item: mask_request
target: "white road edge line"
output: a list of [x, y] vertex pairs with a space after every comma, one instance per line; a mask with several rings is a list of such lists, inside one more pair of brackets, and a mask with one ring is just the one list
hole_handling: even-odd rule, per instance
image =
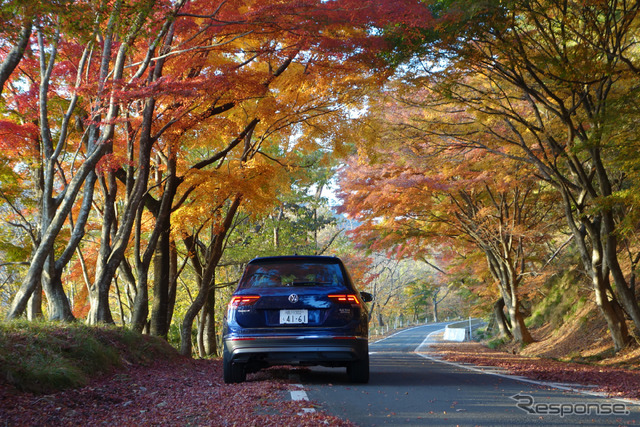
[[444, 360], [429, 355], [424, 353], [420, 353], [421, 347], [428, 347], [428, 342], [430, 339], [431, 335], [442, 332], [443, 329], [430, 333], [425, 339], [413, 352], [426, 359], [436, 362], [472, 371], [477, 373], [481, 373], [519, 381], [532, 384], [568, 391], [576, 392], [582, 394], [597, 397], [605, 398], [633, 405], [640, 405], [640, 400], [619, 398], [611, 397], [607, 397], [606, 393], [596, 392], [592, 392], [577, 388], [556, 383], [546, 382], [513, 375], [506, 374], [493, 371], [484, 370], [471, 365], [457, 363]]

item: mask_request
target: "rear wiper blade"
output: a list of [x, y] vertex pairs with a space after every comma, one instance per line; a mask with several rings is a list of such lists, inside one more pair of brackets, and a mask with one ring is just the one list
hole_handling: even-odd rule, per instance
[[332, 282], [309, 281], [293, 281], [295, 282], [288, 283], [287, 286], [312, 286], [316, 285], [327, 286], [332, 284]]

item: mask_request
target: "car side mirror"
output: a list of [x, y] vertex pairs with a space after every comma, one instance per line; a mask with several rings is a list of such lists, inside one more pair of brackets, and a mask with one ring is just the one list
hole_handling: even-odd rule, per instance
[[369, 302], [373, 301], [373, 297], [372, 294], [364, 291], [361, 291], [360, 294], [364, 302]]

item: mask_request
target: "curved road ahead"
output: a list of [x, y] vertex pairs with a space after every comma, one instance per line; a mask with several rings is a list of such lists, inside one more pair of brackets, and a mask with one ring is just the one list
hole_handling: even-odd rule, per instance
[[379, 426], [383, 425], [406, 426], [439, 425], [446, 426], [467, 426], [596, 425], [640, 425], [640, 407], [630, 403], [547, 387], [502, 376], [491, 375], [433, 359], [427, 353], [427, 345], [422, 345], [428, 335], [443, 328], [445, 324], [430, 324], [403, 331], [370, 345], [371, 363], [371, 377], [368, 385], [350, 385], [344, 369], [316, 368], [304, 371], [300, 380], [305, 387], [310, 400], [320, 405], [322, 410], [362, 426]]

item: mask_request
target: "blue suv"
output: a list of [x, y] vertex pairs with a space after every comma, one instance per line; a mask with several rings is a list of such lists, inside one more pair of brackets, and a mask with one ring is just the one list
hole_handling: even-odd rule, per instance
[[281, 256], [256, 258], [248, 264], [229, 303], [223, 327], [223, 373], [225, 383], [243, 382], [248, 374], [273, 365], [318, 365], [334, 367], [346, 367], [351, 382], [366, 383], [369, 379], [368, 330], [368, 311], [365, 303], [372, 300], [371, 294], [357, 291], [342, 261], [336, 257], [318, 256]]

